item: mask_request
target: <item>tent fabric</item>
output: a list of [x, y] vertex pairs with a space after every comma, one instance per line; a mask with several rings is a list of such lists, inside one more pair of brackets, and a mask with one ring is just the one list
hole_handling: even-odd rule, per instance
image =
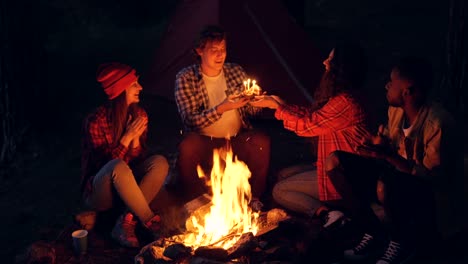
[[140, 80], [146, 92], [174, 101], [175, 74], [183, 68], [196, 62], [192, 51], [194, 40], [202, 27], [208, 24], [217, 24], [223, 27], [228, 35], [227, 46], [228, 52], [226, 61], [240, 64], [246, 71], [249, 77], [256, 80], [263, 90], [270, 94], [278, 95], [288, 102], [302, 105], [306, 105], [312, 101], [311, 95], [318, 83], [323, 72], [322, 58], [319, 54], [318, 50], [300, 26], [296, 24], [280, 1], [266, 0], [186, 0], [180, 2], [171, 19], [150, 67], [147, 72], [143, 73]]

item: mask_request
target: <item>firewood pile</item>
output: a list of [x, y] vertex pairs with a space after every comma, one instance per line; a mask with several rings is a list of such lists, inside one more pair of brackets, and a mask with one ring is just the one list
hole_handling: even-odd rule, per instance
[[[265, 234], [277, 228], [280, 223], [290, 218], [285, 211], [276, 208], [266, 212], [262, 212], [259, 217], [259, 229], [255, 237], [251, 232], [242, 234], [237, 242], [233, 246], [228, 249], [214, 246], [208, 246], [200, 247], [194, 250], [190, 247], [185, 246], [181, 243], [177, 242], [172, 238], [161, 238], [143, 247], [135, 258], [135, 263], [141, 264], [154, 263], [246, 263], [251, 263], [251, 258], [261, 255], [268, 254], [267, 246], [270, 244], [263, 239]], [[227, 239], [233, 233], [221, 239]]]

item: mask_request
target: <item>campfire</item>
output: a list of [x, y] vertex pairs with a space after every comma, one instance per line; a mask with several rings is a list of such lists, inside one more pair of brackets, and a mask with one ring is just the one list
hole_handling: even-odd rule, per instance
[[[193, 213], [189, 218], [186, 225], [187, 233], [174, 237], [174, 242], [179, 242], [194, 249], [204, 246], [214, 246], [228, 249], [233, 246], [242, 234], [251, 232], [254, 236], [258, 230], [257, 222], [259, 214], [253, 212], [248, 205], [251, 199], [251, 191], [249, 181], [251, 174], [246, 164], [234, 157], [231, 148], [226, 149], [215, 149], [213, 157], [213, 167], [207, 183], [211, 186], [212, 196], [208, 212], [204, 212], [203, 207]], [[200, 166], [197, 168], [199, 177], [207, 179], [204, 173]]]
[[185, 232], [168, 238], [163, 238], [144, 247], [136, 258], [136, 263], [143, 263], [149, 256], [153, 259], [176, 260], [182, 258], [189, 258], [195, 255], [216, 259], [231, 259], [239, 255], [239, 251], [250, 250], [255, 247], [255, 235], [266, 232], [276, 227], [278, 222], [288, 217], [284, 211], [275, 209], [261, 215], [250, 208], [249, 203], [252, 197], [249, 181], [251, 173], [246, 164], [234, 156], [230, 145], [223, 148], [215, 149], [213, 155], [213, 166], [210, 173], [210, 177], [206, 177], [205, 173], [199, 165], [197, 169], [199, 177], [206, 180], [207, 185], [211, 187], [211, 195], [206, 194], [185, 205], [185, 209], [189, 214], [185, 226]]

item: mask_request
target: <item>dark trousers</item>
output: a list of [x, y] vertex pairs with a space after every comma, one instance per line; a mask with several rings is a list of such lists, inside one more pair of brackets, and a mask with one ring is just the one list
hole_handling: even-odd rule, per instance
[[[383, 236], [383, 226], [371, 208], [371, 203], [380, 202], [383, 206], [391, 239], [403, 243], [412, 243], [426, 241], [435, 234], [436, 227], [435, 220], [435, 206], [433, 194], [428, 184], [418, 177], [398, 171], [382, 161], [367, 158], [350, 153], [338, 151], [331, 154], [327, 162], [327, 174], [335, 187], [342, 197], [344, 207], [351, 215], [352, 219], [362, 231], [377, 237]], [[377, 193], [377, 187], [380, 183], [379, 193]]]
[[[198, 178], [197, 167], [199, 163], [208, 177], [213, 164], [213, 149], [226, 147], [228, 143], [226, 139], [220, 138], [213, 138], [195, 133], [189, 133], [184, 136], [182, 141], [179, 145], [179, 156], [177, 162], [181, 186], [185, 196], [188, 198], [194, 198], [207, 191], [204, 180]], [[270, 137], [264, 133], [257, 130], [246, 130], [241, 132], [236, 136], [231, 138], [229, 142], [236, 157], [247, 165], [252, 175], [249, 180], [251, 187], [253, 197], [259, 198], [264, 192], [266, 187], [266, 180], [269, 167], [270, 155]]]

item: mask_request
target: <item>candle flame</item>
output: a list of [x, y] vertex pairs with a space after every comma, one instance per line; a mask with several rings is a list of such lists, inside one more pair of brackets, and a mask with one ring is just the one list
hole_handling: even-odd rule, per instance
[[243, 95], [248, 96], [253, 96], [260, 95], [261, 91], [261, 89], [257, 84], [256, 80], [247, 79], [247, 80], [243, 82], [244, 84], [244, 90], [242, 93]]

